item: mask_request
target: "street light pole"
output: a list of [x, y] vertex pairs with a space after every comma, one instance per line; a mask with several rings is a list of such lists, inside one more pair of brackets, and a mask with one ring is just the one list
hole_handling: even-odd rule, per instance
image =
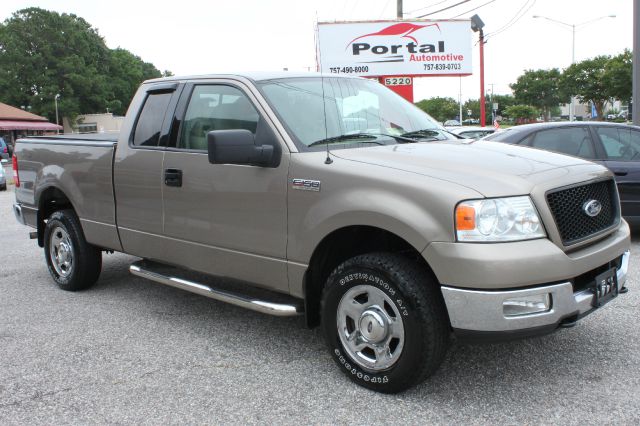
[[471, 17], [471, 29], [475, 32], [479, 32], [479, 47], [480, 53], [479, 57], [480, 67], [480, 126], [485, 128], [486, 124], [485, 97], [484, 88], [484, 35], [483, 31], [484, 23], [477, 14]]
[[[56, 94], [54, 97], [55, 108], [56, 118], [56, 125], [60, 126], [59, 125], [59, 121], [58, 108], [58, 99], [60, 96], [60, 94]], [[60, 133], [59, 129], [57, 129], [57, 133]]]
[[[571, 24], [564, 22], [551, 18], [544, 16], [537, 15], [533, 15], [533, 18], [541, 18], [567, 27], [571, 29], [572, 33], [572, 55], [571, 64], [575, 64], [575, 50], [576, 28], [582, 26], [589, 24], [602, 19], [609, 18], [615, 18], [617, 15], [609, 15], [603, 16], [587, 21], [577, 24], [573, 23]], [[575, 113], [574, 108], [574, 96], [571, 96], [569, 107], [569, 120], [574, 122], [574, 117]], [[636, 2], [639, 0], [635, 0]]]
[[634, 24], [633, 36], [634, 40], [633, 45], [633, 70], [632, 103], [633, 107], [632, 114], [632, 120], [634, 125], [640, 125], [640, 48], [640, 19], [638, 16], [640, 13], [640, 0], [634, 0], [634, 10], [633, 14], [634, 18]]

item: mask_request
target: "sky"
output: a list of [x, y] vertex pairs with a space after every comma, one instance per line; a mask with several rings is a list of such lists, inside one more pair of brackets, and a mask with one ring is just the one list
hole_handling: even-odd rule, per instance
[[[34, 6], [63, 13], [72, 13], [82, 17], [97, 29], [109, 48], [123, 47], [162, 70], [169, 70], [178, 75], [250, 71], [269, 71], [287, 68], [292, 71], [314, 71], [316, 67], [314, 31], [316, 21], [394, 20], [396, 16], [396, 0], [182, 0], [167, 4], [142, 0], [32, 0], [3, 0], [0, 4], [0, 21], [4, 20], [20, 9]], [[416, 18], [420, 15], [435, 12], [428, 19], [465, 19], [477, 13], [485, 23], [485, 73], [486, 91], [501, 94], [511, 94], [509, 86], [527, 69], [565, 68], [571, 64], [572, 44], [571, 27], [532, 17], [538, 15], [576, 25], [575, 44], [575, 60], [579, 61], [599, 55], [615, 55], [633, 46], [632, 14], [633, 0], [403, 0], [405, 19]], [[458, 100], [461, 91], [463, 101], [480, 96], [477, 36], [470, 31], [473, 47], [473, 75], [466, 77], [423, 77], [415, 80], [414, 97], [416, 101], [435, 96], [448, 96]], [[597, 19], [609, 15], [617, 17]], [[441, 12], [437, 10], [454, 6]]]

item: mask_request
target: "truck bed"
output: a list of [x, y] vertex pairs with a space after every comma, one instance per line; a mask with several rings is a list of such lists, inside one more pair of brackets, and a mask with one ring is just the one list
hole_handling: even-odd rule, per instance
[[23, 204], [25, 220], [31, 226], [38, 227], [36, 212], [44, 208], [39, 203], [45, 191], [55, 191], [55, 187], [64, 194], [77, 213], [88, 241], [98, 246], [117, 250], [121, 249], [116, 227], [113, 182], [113, 157], [118, 136], [117, 132], [100, 134], [78, 134], [32, 137], [18, 140], [15, 152], [19, 159], [19, 167], [20, 187], [16, 187], [16, 200]]

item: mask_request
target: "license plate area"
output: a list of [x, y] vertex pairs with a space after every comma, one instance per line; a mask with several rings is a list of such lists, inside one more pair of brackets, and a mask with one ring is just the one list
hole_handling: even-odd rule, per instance
[[602, 306], [614, 298], [618, 296], [617, 270], [616, 268], [612, 268], [596, 276], [595, 281], [592, 287], [592, 291], [594, 294], [592, 305], [597, 308]]

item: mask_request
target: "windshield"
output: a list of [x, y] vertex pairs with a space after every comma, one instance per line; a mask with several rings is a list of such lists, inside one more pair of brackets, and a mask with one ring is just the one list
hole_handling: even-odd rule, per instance
[[[321, 149], [320, 145], [326, 140], [353, 145], [373, 146], [363, 141], [362, 133], [384, 140], [384, 144], [395, 144], [403, 141], [392, 136], [406, 136], [416, 140], [433, 140], [452, 139], [436, 121], [418, 108], [382, 85], [372, 80], [350, 78], [311, 77], [270, 80], [258, 83], [264, 94], [298, 145], [306, 148], [312, 145]], [[344, 135], [361, 135], [351, 139]]]

